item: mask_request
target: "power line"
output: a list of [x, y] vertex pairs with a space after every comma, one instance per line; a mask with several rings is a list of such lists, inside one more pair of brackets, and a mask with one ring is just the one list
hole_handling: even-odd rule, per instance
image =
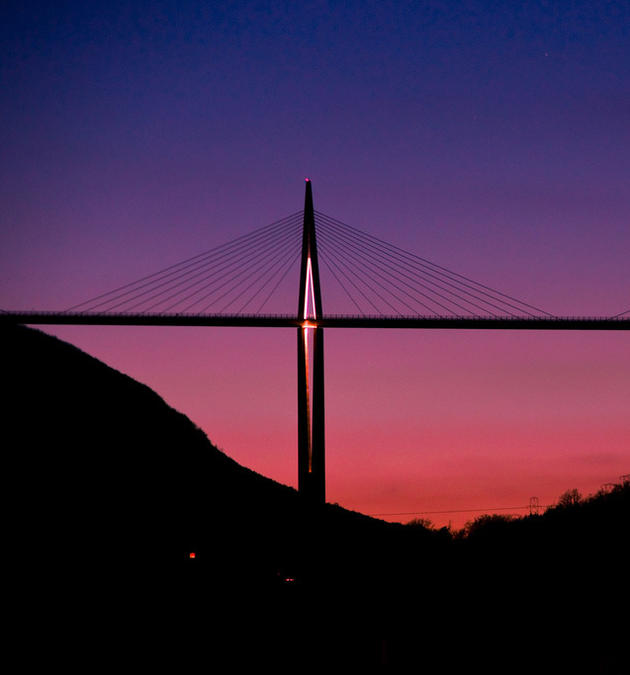
[[[458, 513], [468, 513], [494, 511], [515, 510], [530, 509], [530, 504], [520, 506], [487, 508], [450, 510], [431, 511], [413, 512], [366, 514], [372, 516], [392, 516], [415, 515], [445, 514]], [[553, 504], [541, 506], [538, 508], [550, 508], [554, 506]]]

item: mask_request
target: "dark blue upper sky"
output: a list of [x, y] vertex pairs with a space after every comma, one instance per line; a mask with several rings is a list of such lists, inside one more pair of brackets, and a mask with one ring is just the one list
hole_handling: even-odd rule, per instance
[[[576, 277], [594, 255], [594, 275], [611, 274], [628, 252], [630, 104], [630, 7], [627, 2], [202, 2], [157, 0], [150, 2], [4, 2], [0, 10], [1, 188], [5, 266], [33, 251], [57, 246], [61, 261], [67, 261], [72, 246], [91, 256], [90, 247], [126, 248], [131, 260], [118, 259], [121, 271], [136, 264], [138, 250], [156, 247], [155, 267], [300, 208], [302, 176], [314, 178], [316, 206], [354, 224], [392, 237], [395, 241], [483, 280], [485, 272], [475, 270], [492, 256], [506, 264], [486, 273], [501, 286], [507, 273], [519, 278], [539, 262], [546, 271], [543, 287]], [[576, 293], [561, 293], [551, 311], [613, 311], [621, 299], [602, 305], [601, 292], [582, 307], [566, 305]], [[547, 289], [520, 288], [515, 289], [541, 302]], [[614, 274], [605, 284], [621, 283]]]

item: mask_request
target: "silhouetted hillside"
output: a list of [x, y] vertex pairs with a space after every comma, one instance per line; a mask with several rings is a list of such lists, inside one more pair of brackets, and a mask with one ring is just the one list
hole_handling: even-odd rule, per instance
[[[120, 597], [156, 583], [160, 596], [174, 600], [182, 621], [196, 617], [189, 630], [194, 632], [201, 605], [210, 599], [225, 617], [254, 593], [278, 593], [272, 604], [285, 603], [285, 618], [296, 613], [304, 598], [321, 612], [329, 602], [321, 592], [334, 588], [357, 596], [368, 582], [375, 588], [369, 603], [384, 601], [389, 587], [400, 582], [399, 560], [415, 566], [414, 556], [400, 554], [400, 546], [409, 552], [425, 546], [424, 538], [400, 526], [387, 524], [332, 505], [311, 508], [295, 491], [240, 466], [213, 446], [199, 429], [146, 387], [62, 341], [27, 327], [1, 326], [5, 459], [10, 530], [7, 536], [17, 579], [47, 607], [82, 605], [89, 598], [89, 616], [102, 603], [127, 602]], [[294, 628], [296, 646], [307, 633], [292, 621], [273, 639], [283, 643]], [[243, 629], [242, 616], [233, 631], [225, 627], [215, 647], [235, 639]], [[366, 657], [365, 636], [358, 630], [356, 636]], [[352, 627], [347, 627], [343, 640], [347, 644]], [[366, 644], [380, 644], [370, 635]], [[427, 541], [437, 537], [426, 531]], [[260, 624], [254, 634], [262, 635]]]
[[63, 559], [68, 553], [65, 540], [80, 542], [85, 555], [106, 556], [114, 562], [139, 555], [155, 562], [188, 562], [188, 553], [195, 550], [197, 567], [212, 565], [223, 574], [238, 574], [242, 580], [266, 578], [273, 581], [279, 572], [295, 576], [307, 574], [300, 537], [306, 522], [310, 523], [309, 539], [323, 526], [329, 539], [336, 530], [346, 547], [356, 532], [384, 532], [397, 527], [330, 505], [320, 509], [310, 509], [296, 492], [241, 466], [214, 447], [200, 429], [164, 402], [155, 392], [64, 342], [32, 328], [2, 326], [2, 368], [5, 397], [5, 438], [11, 438], [5, 460], [15, 494], [17, 512], [33, 534], [29, 542], [43, 554], [46, 550]]
[[0, 326], [3, 384], [3, 475], [8, 518], [4, 533], [9, 586], [14, 598], [8, 605], [15, 634], [26, 635], [25, 654], [36, 644], [51, 660], [67, 664], [80, 653], [101, 662], [162, 666], [170, 658], [173, 671], [198, 663], [210, 667], [227, 658], [234, 664], [359, 669], [384, 663], [432, 673], [490, 672], [583, 673], [628, 673], [621, 651], [628, 633], [620, 615], [627, 574], [628, 486], [550, 511], [541, 516], [508, 521], [490, 516], [470, 527], [465, 537], [452, 537], [448, 531], [388, 524], [332, 505], [309, 507], [295, 491], [240, 466], [213, 446], [202, 431], [146, 387], [66, 343], [30, 328]]

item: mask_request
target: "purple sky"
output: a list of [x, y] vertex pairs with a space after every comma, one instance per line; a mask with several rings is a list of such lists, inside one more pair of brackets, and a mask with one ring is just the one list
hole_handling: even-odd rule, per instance
[[[302, 209], [305, 176], [312, 177], [316, 209], [557, 315], [611, 315], [630, 309], [630, 8], [627, 2], [272, 2], [24, 2], [0, 6], [0, 205], [0, 307], [6, 309], [63, 309]], [[526, 505], [531, 495], [548, 504], [568, 487], [590, 492], [630, 471], [630, 344], [627, 334], [328, 331], [326, 345], [328, 500], [372, 514]], [[155, 388], [168, 402], [190, 416], [228, 455], [274, 479], [297, 484], [295, 335], [293, 330], [62, 328], [47, 329]], [[433, 516], [435, 521], [461, 523], [472, 514]]]

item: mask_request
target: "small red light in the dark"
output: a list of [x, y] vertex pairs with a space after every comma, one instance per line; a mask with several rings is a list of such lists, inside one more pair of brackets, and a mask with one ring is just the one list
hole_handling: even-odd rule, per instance
[[195, 559], [196, 557], [196, 553], [194, 552], [190, 552], [189, 554], [189, 558], [191, 559]]
[[306, 183], [307, 182], [310, 182], [310, 178], [306, 177], [308, 178], [305, 178]]

